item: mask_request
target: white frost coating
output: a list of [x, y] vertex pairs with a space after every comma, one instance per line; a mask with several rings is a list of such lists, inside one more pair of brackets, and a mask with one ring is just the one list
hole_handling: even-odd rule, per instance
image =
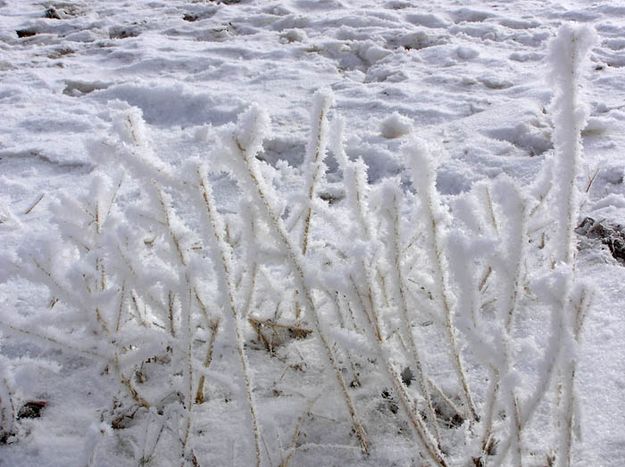
[[130, 107], [116, 114], [112, 124], [113, 129], [118, 136], [121, 142], [130, 145], [145, 146], [148, 144], [148, 140], [141, 110], [135, 107]]
[[304, 217], [304, 225], [301, 245], [303, 254], [306, 255], [310, 232], [310, 227], [316, 190], [323, 178], [325, 173], [325, 166], [324, 161], [326, 156], [328, 127], [328, 121], [327, 116], [330, 109], [334, 102], [334, 98], [330, 89], [325, 88], [316, 92], [313, 96], [313, 104], [311, 112], [311, 132], [304, 161], [303, 168], [305, 175], [304, 185], [308, 203]]
[[344, 135], [345, 129], [345, 119], [341, 116], [340, 116], [333, 119], [328, 144], [341, 170], [345, 170], [349, 160], [344, 147], [345, 139]]
[[254, 104], [245, 112], [240, 115], [233, 135], [237, 144], [245, 153], [247, 158], [253, 157], [262, 150], [262, 143], [269, 133], [270, 129], [270, 118], [267, 112], [261, 109], [259, 105]]
[[220, 133], [220, 142], [224, 149], [211, 152], [211, 164], [217, 169], [229, 172], [237, 182], [248, 178], [248, 165], [256, 165], [256, 156], [262, 149], [262, 145], [270, 130], [270, 117], [259, 105], [253, 105], [239, 116], [236, 126], [228, 128]]
[[414, 188], [422, 204], [423, 218], [423, 233], [425, 240], [425, 252], [434, 271], [434, 293], [438, 301], [442, 299], [443, 293], [444, 271], [447, 270], [444, 258], [442, 254], [441, 236], [449, 223], [449, 216], [439, 201], [435, 185], [437, 164], [432, 155], [430, 145], [424, 141], [416, 139], [403, 146], [403, 150]]
[[149, 135], [140, 109], [133, 107], [125, 107], [112, 111], [112, 129], [117, 137], [116, 139], [108, 138], [98, 141], [92, 141], [87, 148], [94, 162], [107, 164], [116, 163], [121, 165], [129, 171], [136, 178], [146, 181], [155, 180], [170, 185], [179, 183], [169, 166], [158, 158], [154, 153]]
[[327, 116], [330, 109], [334, 102], [334, 96], [330, 88], [324, 88], [314, 92], [311, 113], [311, 129], [310, 138], [308, 142], [304, 166], [309, 167], [313, 164], [321, 163], [325, 157], [327, 142], [328, 125]]
[[457, 328], [463, 332], [470, 344], [471, 349], [482, 362], [490, 367], [500, 368], [503, 364], [502, 357], [493, 343], [493, 336], [487, 334], [480, 326], [481, 322], [476, 319], [480, 304], [478, 292], [478, 282], [480, 278], [474, 274], [474, 264], [479, 253], [486, 248], [492, 248], [492, 243], [488, 241], [473, 240], [465, 234], [458, 230], [454, 230], [448, 235], [446, 245], [450, 260], [449, 264], [451, 277], [454, 281], [457, 298], [455, 321]]
[[367, 167], [360, 157], [359, 159], [346, 165], [344, 169], [344, 181], [347, 201], [350, 209], [355, 218], [356, 223], [359, 228], [360, 233], [365, 240], [374, 242], [376, 237], [371, 224], [371, 219], [366, 215], [369, 208], [368, 201], [369, 186], [367, 182]]
[[495, 206], [500, 212], [499, 217], [505, 219], [500, 228], [500, 244], [492, 265], [496, 277], [497, 305], [499, 320], [497, 336], [499, 336], [498, 351], [502, 359], [502, 365], [497, 369], [496, 376], [497, 385], [493, 394], [494, 401], [500, 399], [506, 412], [506, 417], [510, 422], [510, 437], [515, 448], [512, 453], [513, 465], [520, 465], [522, 456], [520, 440], [522, 425], [516, 402], [517, 398], [516, 392], [517, 382], [516, 372], [513, 363], [513, 326], [515, 317], [523, 292], [524, 265], [527, 240], [526, 203], [524, 197], [514, 181], [506, 176], [501, 176], [492, 183], [492, 197]]
[[452, 210], [455, 218], [463, 224], [466, 229], [473, 234], [478, 235], [484, 231], [480, 214], [480, 209], [476, 201], [475, 196], [468, 196], [454, 200]]
[[587, 122], [588, 108], [580, 101], [578, 85], [588, 62], [588, 54], [596, 40], [596, 32], [590, 27], [567, 24], [561, 27], [557, 36], [552, 42], [548, 56], [550, 65], [549, 78], [556, 91], [551, 106], [554, 117], [554, 125], [553, 140], [555, 148], [553, 210], [557, 227], [553, 245], [555, 260], [572, 264], [574, 256], [574, 231], [579, 206], [579, 194], [576, 183], [582, 151], [581, 131]]
[[492, 185], [493, 199], [505, 215], [506, 222], [501, 226], [502, 247], [498, 253], [499, 260], [494, 263], [498, 278], [498, 302], [499, 313], [508, 333], [511, 331], [512, 322], [523, 287], [523, 261], [525, 254], [527, 240], [526, 236], [527, 228], [525, 201], [523, 196], [513, 180], [508, 177], [503, 176], [494, 181]]

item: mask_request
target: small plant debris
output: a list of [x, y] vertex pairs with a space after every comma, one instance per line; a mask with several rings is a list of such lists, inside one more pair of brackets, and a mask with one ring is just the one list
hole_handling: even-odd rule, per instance
[[119, 430], [127, 428], [133, 423], [135, 416], [140, 407], [136, 405], [125, 405], [117, 399], [113, 399], [113, 406], [111, 412], [111, 418], [110, 423], [111, 427], [115, 430]]
[[194, 22], [203, 20], [212, 17], [218, 10], [218, 8], [214, 6], [210, 6], [204, 9], [192, 12], [185, 13], [182, 18], [185, 21], [190, 22]]
[[140, 35], [140, 31], [135, 27], [114, 27], [110, 28], [109, 33], [109, 39], [123, 39], [136, 37]]
[[62, 19], [58, 11], [55, 7], [51, 6], [52, 7], [47, 8], [44, 14], [44, 17], [48, 19], [55, 19], [59, 20]]
[[48, 404], [47, 401], [41, 400], [34, 400], [32, 401], [28, 401], [23, 404], [18, 411], [17, 415], [17, 419], [32, 418], [40, 418], [44, 409], [46, 408]]
[[71, 54], [75, 53], [76, 52], [72, 49], [68, 47], [62, 47], [60, 48], [55, 50], [48, 54], [48, 58], [53, 59], [58, 59]]
[[74, 17], [79, 15], [83, 13], [83, 8], [77, 5], [70, 3], [59, 2], [49, 5], [44, 12], [44, 18], [58, 20], [66, 19], [69, 17]]
[[383, 390], [381, 394], [381, 396], [384, 400], [386, 402], [386, 406], [391, 413], [396, 414], [398, 413], [399, 409], [399, 407], [397, 403], [391, 394], [388, 390]]
[[455, 404], [459, 402], [456, 398], [447, 398], [432, 394], [432, 404], [436, 418], [445, 426], [450, 429], [458, 428], [464, 424], [465, 419]]
[[576, 229], [576, 233], [591, 239], [598, 239], [602, 244], [607, 246], [612, 256], [621, 262], [625, 262], [625, 227], [621, 225], [611, 223], [605, 220], [598, 221], [590, 217], [586, 217]]
[[10, 440], [16, 434], [8, 431], [0, 431], [0, 445], [9, 444]]
[[270, 320], [266, 320], [250, 317], [248, 320], [255, 331], [260, 342], [265, 346], [266, 350], [272, 353], [276, 347], [284, 344], [291, 339], [305, 339], [313, 330], [294, 324], [286, 324], [280, 323]]
[[407, 386], [411, 386], [410, 385], [415, 378], [415, 377], [410, 367], [407, 366], [402, 370], [401, 375], [401, 379], [403, 383]]

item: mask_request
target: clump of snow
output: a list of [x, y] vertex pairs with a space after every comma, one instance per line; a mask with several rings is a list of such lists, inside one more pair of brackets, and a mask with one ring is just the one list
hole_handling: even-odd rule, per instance
[[473, 48], [462, 46], [460, 46], [456, 49], [456, 53], [458, 57], [464, 60], [470, 60], [475, 58], [479, 56], [479, 51]]
[[406, 15], [406, 19], [410, 22], [417, 25], [426, 27], [431, 28], [443, 28], [447, 27], [451, 24], [449, 20], [439, 15], [428, 13], [429, 14], [421, 13], [414, 13]]
[[305, 31], [301, 29], [285, 29], [280, 34], [281, 41], [287, 43], [300, 42], [304, 42], [307, 38]]
[[381, 122], [380, 129], [382, 136], [389, 139], [399, 138], [408, 134], [412, 131], [412, 123], [410, 119], [402, 115], [397, 112], [393, 112], [392, 114]]

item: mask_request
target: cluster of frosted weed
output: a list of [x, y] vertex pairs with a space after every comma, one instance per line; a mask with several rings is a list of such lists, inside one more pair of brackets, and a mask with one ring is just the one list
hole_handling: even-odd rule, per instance
[[[85, 464], [98, 465], [107, 453], [144, 465], [203, 465], [231, 460], [239, 465], [302, 465], [311, 462], [320, 447], [365, 462], [382, 462], [391, 455], [408, 463], [434, 465], [571, 465], [576, 454], [575, 441], [580, 421], [575, 391], [576, 353], [592, 289], [575, 277], [575, 233], [581, 196], [576, 186], [586, 114], [578, 95], [584, 61], [594, 36], [589, 29], [565, 25], [552, 43], [550, 57], [553, 83], [554, 153], [533, 185], [523, 188], [507, 175], [480, 182], [451, 201], [441, 196], [436, 187], [437, 165], [443, 157], [436, 146], [414, 139], [402, 147], [409, 187], [397, 177], [369, 185], [363, 159], [349, 160], [344, 149], [342, 119], [330, 119], [334, 96], [324, 89], [313, 96], [311, 135], [301, 171], [280, 163], [274, 168], [260, 159], [271, 124], [265, 110], [253, 105], [233, 124], [215, 130], [206, 156], [175, 167], [157, 158], [140, 112], [130, 107], [116, 109], [112, 135], [89, 144], [90, 153], [99, 167], [88, 192], [78, 199], [62, 198], [54, 205], [55, 235], [26, 239], [17, 254], [2, 261], [15, 275], [46, 287], [50, 295], [49, 308], [25, 313], [0, 312], [0, 330], [98, 363], [111, 401], [86, 436]], [[23, 442], [18, 410], [23, 401], [15, 369], [25, 363], [0, 355], [0, 443]], [[234, 214], [221, 205], [212, 188], [225, 172], [237, 190]], [[405, 134], [405, 122], [395, 115], [387, 123], [388, 134]], [[339, 168], [330, 178], [325, 161], [331, 153]], [[129, 440], [124, 450], [109, 441], [116, 433]], [[327, 420], [332, 420], [332, 437], [327, 436]], [[396, 453], [385, 447], [392, 438]], [[301, 191], [284, 190], [299, 183]]]

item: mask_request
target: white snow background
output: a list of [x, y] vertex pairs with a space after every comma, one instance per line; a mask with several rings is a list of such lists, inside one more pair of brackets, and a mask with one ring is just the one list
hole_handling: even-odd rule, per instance
[[[369, 165], [369, 184], [398, 175], [407, 183], [400, 146], [416, 136], [442, 147], [436, 185], [446, 201], [469, 191], [476, 182], [506, 173], [525, 187], [534, 181], [553, 150], [550, 104], [554, 92], [547, 81], [547, 46], [563, 23], [575, 22], [592, 26], [599, 35], [583, 73], [585, 99], [591, 112], [583, 136], [582, 191], [590, 184], [578, 221], [587, 216], [616, 225], [625, 222], [625, 2], [581, 0], [515, 1], [394, 0], [88, 1], [49, 2], [0, 0], [0, 255], [13, 256], [27, 235], [44, 235], [53, 229], [51, 203], [63, 193], [71, 198], [85, 192], [97, 167], [85, 144], [109, 136], [115, 116], [129, 105], [141, 110], [156, 156], [178, 168], [191, 158], [203, 158], [215, 144], [215, 131], [232, 122], [254, 102], [271, 116], [271, 133], [261, 157], [288, 182], [279, 187], [285, 198], [301, 189], [297, 169], [303, 162], [310, 131], [314, 91], [331, 88], [335, 102], [329, 118], [345, 118], [345, 146], [349, 159], [360, 157]], [[16, 434], [0, 446], [0, 466], [106, 466], [141, 465], [139, 452], [159, 440], [153, 432], [160, 414], [145, 411], [135, 425], [117, 430], [103, 422], [118, 388], [101, 364], [0, 326], [0, 378], [9, 366], [16, 404], [43, 399], [47, 404], [39, 418], [17, 420]], [[580, 418], [573, 465], [585, 466], [625, 466], [625, 269], [602, 244], [581, 237], [576, 274], [594, 284], [597, 291], [584, 327], [576, 375]], [[321, 391], [319, 406], [306, 421], [309, 439], [291, 460], [291, 465], [422, 465], [412, 438], [400, 429], [371, 429], [371, 455], [363, 457], [340, 402], [323, 402], [324, 385], [332, 389], [333, 376], [295, 370], [277, 359], [263, 357], [251, 328], [245, 329], [265, 436], [270, 438], [266, 466], [282, 462], [279, 446], [289, 449], [293, 428], [308, 403]], [[219, 346], [210, 391], [215, 403], [197, 415], [197, 462], [201, 465], [254, 465], [244, 412], [223, 401], [240, 391], [225, 377], [224, 367], [239, 365], [224, 341]], [[0, 274], [0, 318], [25, 315], [48, 306], [49, 292], [23, 279], [4, 277], [7, 270]], [[237, 212], [236, 190], [226, 177], [214, 177], [215, 196], [222, 212]], [[155, 448], [151, 465], [177, 465], [175, 444]], [[386, 401], [381, 398], [366, 404], [365, 426], [379, 423], [373, 407]], [[552, 436], [547, 425], [527, 438], [524, 449], [530, 454], [533, 440]], [[337, 332], [332, 339], [357, 347], [358, 337]], [[327, 160], [330, 182], [337, 180], [337, 163], [331, 154]], [[294, 392], [277, 397], [283, 378]], [[316, 367], [318, 358], [312, 353], [301, 358]], [[526, 465], [547, 465], [544, 456]], [[58, 18], [43, 17], [50, 6]], [[17, 30], [35, 33], [20, 39]]]

